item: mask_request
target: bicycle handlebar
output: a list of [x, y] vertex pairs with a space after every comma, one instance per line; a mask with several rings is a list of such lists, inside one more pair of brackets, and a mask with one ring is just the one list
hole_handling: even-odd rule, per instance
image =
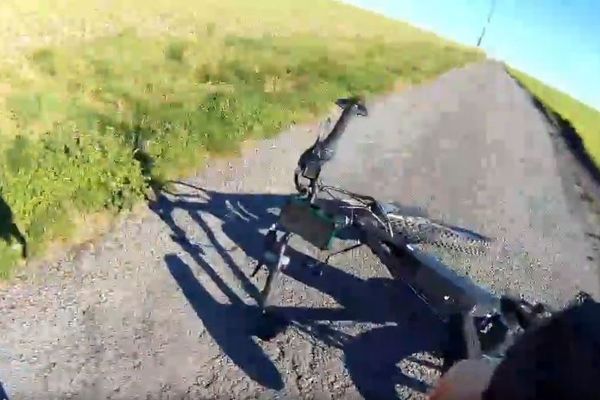
[[329, 134], [323, 140], [319, 136], [314, 144], [301, 155], [298, 161], [298, 167], [295, 172], [294, 181], [297, 190], [302, 193], [307, 189], [300, 184], [299, 179], [300, 174], [311, 181], [311, 187], [315, 193], [310, 193], [313, 198], [316, 194], [316, 182], [320, 174], [323, 165], [334, 157], [337, 145], [341, 137], [345, 131], [352, 116], [356, 114], [364, 116], [368, 115], [368, 111], [360, 98], [356, 97], [347, 99], [340, 99], [335, 103], [343, 109], [343, 110], [335, 125]]
[[343, 110], [339, 118], [331, 131], [321, 143], [321, 149], [324, 153], [320, 155], [323, 161], [329, 161], [334, 156], [337, 144], [339, 140], [345, 131], [350, 120], [355, 114], [362, 115], [367, 115], [366, 108], [361, 103], [358, 98], [352, 98], [350, 99], [341, 99], [336, 102]]

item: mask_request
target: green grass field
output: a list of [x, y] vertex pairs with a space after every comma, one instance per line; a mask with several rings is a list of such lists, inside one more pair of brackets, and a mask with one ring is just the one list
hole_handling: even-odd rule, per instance
[[[72, 244], [88, 238], [84, 226], [106, 220], [142, 201], [149, 185], [193, 173], [209, 154], [235, 152], [242, 140], [272, 136], [293, 123], [308, 121], [327, 111], [333, 99], [350, 94], [370, 95], [429, 80], [452, 68], [483, 59], [485, 55], [405, 24], [330, 0], [269, 0], [257, 1], [235, 0], [3, 0], [0, 4], [0, 206], [0, 277], [6, 278], [22, 260], [22, 242], [15, 233], [15, 228], [27, 239], [28, 257], [41, 257], [56, 243]], [[524, 75], [518, 75], [525, 85], [579, 129], [592, 156], [599, 161], [598, 113]]]
[[308, 121], [328, 110], [333, 99], [350, 94], [375, 95], [397, 86], [423, 82], [451, 68], [483, 58], [483, 54], [389, 19], [329, 0], [298, 2], [294, 0], [269, 0], [253, 2], [244, 0], [156, 0], [151, 2], [138, 0], [3, 0], [0, 4], [0, 152], [0, 192], [3, 220], [0, 224], [0, 275], [7, 277], [22, 260], [19, 240], [10, 233], [14, 222], [27, 241], [29, 257], [43, 257], [50, 244], [82, 241], [80, 222], [84, 216], [122, 212], [142, 200], [150, 181], [158, 182], [192, 173], [207, 154], [235, 152], [241, 140], [271, 136], [293, 123]]
[[550, 109], [565, 119], [569, 121], [583, 141], [585, 149], [598, 168], [600, 168], [600, 111], [592, 108], [571, 97], [566, 94], [555, 89], [524, 73], [514, 69], [509, 69], [512, 75], [516, 78], [535, 96]]

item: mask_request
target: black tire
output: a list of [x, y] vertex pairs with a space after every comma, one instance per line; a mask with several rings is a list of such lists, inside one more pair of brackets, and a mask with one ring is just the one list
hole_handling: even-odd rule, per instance
[[262, 289], [260, 294], [261, 298], [261, 308], [265, 308], [268, 303], [268, 299], [271, 292], [274, 280], [279, 275], [281, 268], [280, 264], [277, 265], [270, 269], [266, 279], [265, 284]]
[[482, 357], [481, 347], [475, 324], [474, 318], [468, 314], [454, 314], [449, 317], [447, 324], [447, 331], [446, 340], [443, 346], [443, 372], [445, 372], [453, 366], [457, 362], [464, 359], [477, 359]]
[[388, 214], [392, 229], [395, 235], [400, 235], [402, 240], [407, 243], [414, 244], [427, 244], [441, 248], [472, 255], [481, 255], [487, 252], [493, 240], [481, 235], [463, 228], [447, 225], [424, 217], [395, 214]]

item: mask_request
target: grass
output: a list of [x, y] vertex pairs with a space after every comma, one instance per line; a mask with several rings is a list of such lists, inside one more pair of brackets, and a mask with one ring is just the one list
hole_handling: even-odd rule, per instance
[[528, 90], [551, 110], [559, 115], [564, 119], [570, 122], [573, 127], [582, 140], [586, 151], [599, 169], [600, 167], [600, 111], [588, 106], [564, 93], [559, 91], [524, 73], [511, 68], [510, 73], [522, 83]]
[[[43, 256], [49, 244], [58, 241], [69, 243], [77, 240], [77, 223], [82, 216], [105, 212], [111, 214], [127, 210], [143, 198], [149, 184], [192, 173], [207, 154], [235, 152], [240, 141], [271, 136], [293, 123], [309, 120], [329, 109], [332, 99], [349, 94], [374, 94], [390, 90], [394, 85], [419, 83], [432, 78], [447, 70], [483, 58], [481, 53], [452, 44], [398, 22], [331, 1], [317, 0], [306, 6], [291, 0], [252, 2], [229, 0], [194, 2], [189, 0], [142, 2], [53, 0], [51, 6], [39, 6], [37, 1], [4, 1], [0, 8], [0, 26], [6, 24], [0, 40], [19, 44], [5, 47], [0, 72], [0, 198], [6, 204], [7, 214], [27, 239], [29, 256]], [[7, 277], [21, 259], [18, 242], [0, 227], [0, 276]], [[30, 40], [26, 43], [17, 42], [14, 36], [26, 32]]]
[[394, 20], [331, 0], [313, 0], [306, 4], [293, 0], [261, 0], [257, 1], [235, 0], [155, 0], [150, 2], [141, 0], [3, 0], [0, 4], [0, 54], [3, 58], [20, 56], [26, 48], [57, 45], [68, 45], [77, 41], [86, 41], [92, 38], [115, 35], [127, 28], [133, 28], [142, 36], [155, 36], [168, 35], [180, 37], [206, 36], [214, 33], [250, 37], [260, 37], [265, 34], [276, 35], [311, 34], [326, 38], [378, 37], [393, 41], [431, 40], [441, 42], [439, 37]]

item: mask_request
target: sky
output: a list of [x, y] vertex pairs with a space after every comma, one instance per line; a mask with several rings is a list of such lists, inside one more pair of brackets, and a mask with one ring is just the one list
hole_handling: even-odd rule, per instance
[[[490, 57], [504, 61], [510, 65], [525, 72], [591, 106], [600, 110], [600, 0], [495, 0], [495, 9], [481, 46]], [[349, 3], [381, 13], [431, 31], [460, 43], [475, 45], [490, 11], [493, 0], [343, 0]]]

